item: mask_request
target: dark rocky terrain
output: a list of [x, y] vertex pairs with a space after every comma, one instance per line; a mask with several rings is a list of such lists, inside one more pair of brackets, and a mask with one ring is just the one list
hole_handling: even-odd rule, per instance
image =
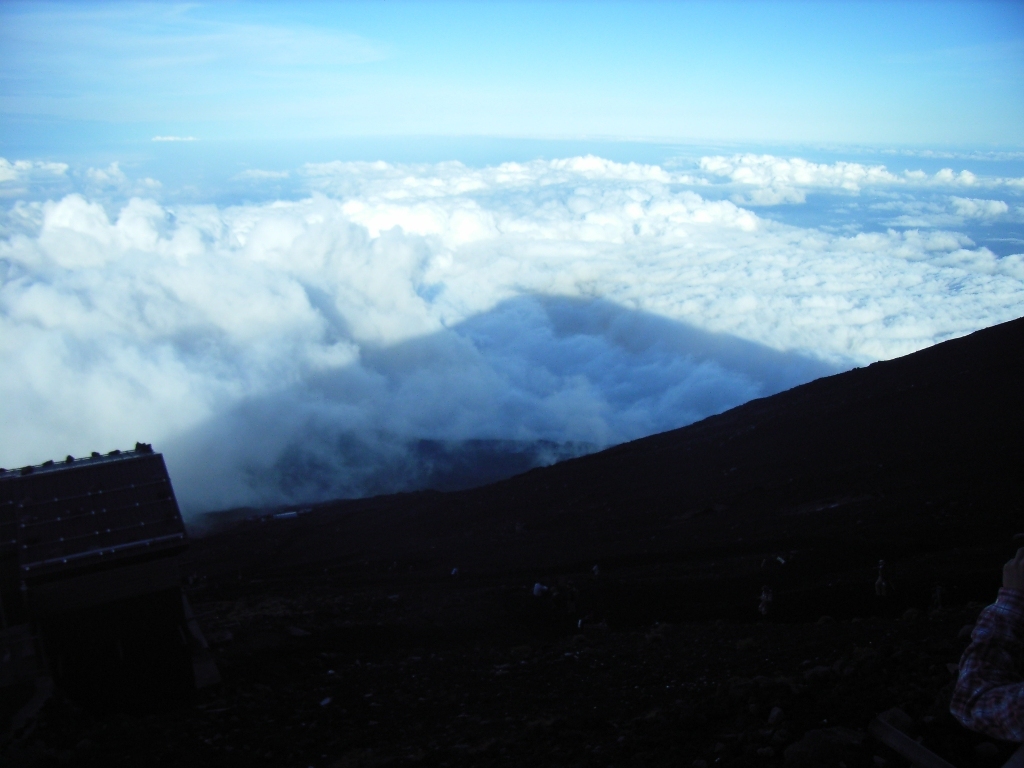
[[[211, 644], [225, 681], [190, 698], [52, 699], [29, 737], [7, 750], [9, 764], [373, 766], [579, 765], [610, 766], [791, 765], [900, 766], [908, 763], [866, 736], [867, 723], [883, 709], [902, 708], [912, 735], [956, 766], [1001, 765], [1011, 747], [965, 731], [946, 712], [957, 662], [978, 609], [994, 597], [1002, 564], [1014, 551], [1024, 500], [1024, 320], [1017, 320], [907, 356], [813, 382], [685, 427], [469, 491], [416, 493], [319, 505], [294, 516], [209, 519], [214, 531], [194, 540], [182, 566], [191, 600]], [[880, 599], [873, 588], [879, 558], [886, 559], [890, 593]], [[776, 598], [766, 618], [757, 613], [759, 593], [767, 583]], [[535, 598], [536, 582], [549, 590]]]

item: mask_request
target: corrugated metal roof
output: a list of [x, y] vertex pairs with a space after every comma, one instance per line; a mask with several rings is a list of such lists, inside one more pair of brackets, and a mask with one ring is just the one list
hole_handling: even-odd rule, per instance
[[186, 533], [162, 456], [141, 443], [134, 450], [57, 463], [50, 462], [34, 467], [0, 473], [0, 530], [5, 538], [0, 548], [16, 548], [20, 579], [29, 580], [69, 573], [82, 568], [136, 558], [170, 554], [186, 545]]

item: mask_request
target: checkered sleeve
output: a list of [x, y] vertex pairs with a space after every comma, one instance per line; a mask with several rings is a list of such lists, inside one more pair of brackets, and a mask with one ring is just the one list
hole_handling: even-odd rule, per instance
[[995, 603], [982, 611], [971, 636], [971, 643], [964, 652], [959, 665], [959, 676], [950, 706], [951, 713], [966, 727], [996, 738], [1019, 742], [1024, 741], [1024, 681], [1020, 674], [1019, 663], [1024, 644], [1024, 591], [1001, 588]]

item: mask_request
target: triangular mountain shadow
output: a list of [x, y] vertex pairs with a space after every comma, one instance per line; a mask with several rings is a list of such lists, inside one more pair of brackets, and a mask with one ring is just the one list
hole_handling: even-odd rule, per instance
[[[589, 584], [592, 564], [601, 564], [600, 613], [619, 627], [714, 617], [753, 617], [763, 584], [775, 588], [774, 617], [801, 621], [822, 616], [862, 616], [928, 606], [937, 589], [952, 603], [992, 598], [1001, 565], [1019, 544], [1024, 495], [1024, 405], [1024, 319], [1018, 319], [901, 358], [825, 377], [686, 426], [538, 469], [487, 486], [446, 494], [424, 492], [320, 504], [288, 526], [288, 542], [273, 547], [284, 528], [250, 525], [205, 540], [202, 558], [213, 571], [231, 573], [240, 557], [253, 574], [294, 574], [311, 567], [386, 569], [394, 563], [442, 578], [455, 564], [463, 574], [515, 584], [563, 577]], [[882, 558], [897, 589], [887, 601], [879, 601], [873, 587]], [[481, 617], [495, 607], [482, 596], [475, 607]]]
[[[822, 378], [698, 422], [467, 492], [404, 504], [378, 500], [388, 511], [378, 525], [393, 525], [398, 517], [410, 545], [442, 519], [452, 540], [430, 542], [439, 552], [466, 529], [509, 531], [514, 527], [530, 534], [519, 537], [504, 535], [499, 562], [520, 568], [576, 568], [590, 560], [642, 572], [645, 586], [654, 571], [663, 582], [660, 595], [645, 595], [646, 606], [623, 600], [621, 619], [649, 621], [654, 617], [741, 614], [768, 580], [792, 596], [777, 614], [797, 618], [846, 611], [846, 615], [866, 615], [878, 609], [873, 585], [879, 560], [900, 564], [898, 598], [889, 602], [889, 610], [927, 606], [937, 586], [950, 601], [989, 598], [999, 566], [1019, 546], [1024, 511], [1024, 317], [893, 360]], [[468, 564], [501, 568], [495, 557], [497, 549], [461, 547], [450, 556]], [[346, 505], [324, 506], [325, 515]], [[303, 560], [317, 555], [296, 549]]]
[[442, 331], [389, 346], [363, 347], [357, 364], [311, 375], [282, 391], [245, 401], [163, 447], [185, 511], [237, 506], [287, 504], [424, 489], [451, 490], [476, 486], [628, 440], [688, 424], [740, 404], [837, 371], [835, 366], [599, 300], [523, 295]]

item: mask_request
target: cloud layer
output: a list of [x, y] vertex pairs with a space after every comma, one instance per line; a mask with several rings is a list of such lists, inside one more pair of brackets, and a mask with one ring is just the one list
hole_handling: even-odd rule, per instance
[[[12, 205], [3, 215], [0, 257], [0, 417], [5, 436], [0, 464], [8, 466], [150, 441], [165, 448], [187, 509], [396, 490], [429, 476], [439, 446], [478, 439], [590, 449], [677, 426], [830, 371], [895, 356], [1020, 315], [1024, 309], [1024, 255], [997, 256], [956, 231], [908, 229], [842, 235], [779, 223], [732, 202], [697, 193], [709, 180], [650, 165], [617, 163], [590, 156], [478, 168], [443, 164], [334, 163], [306, 165], [297, 172], [310, 192], [300, 199], [231, 206], [160, 204], [114, 165], [82, 177], [98, 191]], [[993, 189], [959, 174], [921, 179], [873, 166], [707, 157], [702, 171], [760, 191], [837, 188], [850, 195], [871, 185], [947, 184]], [[1003, 200], [950, 195], [947, 214], [978, 218], [1014, 215]], [[104, 184], [140, 195], [113, 205], [100, 193]], [[276, 173], [247, 175], [255, 182], [283, 178]]]
[[989, 188], [1006, 187], [1019, 190], [1024, 189], [1024, 178], [980, 178], [969, 170], [956, 171], [946, 167], [931, 175], [921, 170], [906, 170], [899, 174], [891, 172], [882, 164], [871, 165], [842, 161], [829, 164], [810, 162], [801, 158], [783, 158], [770, 155], [757, 155], [748, 153], [731, 156], [709, 156], [699, 159], [700, 170], [713, 177], [727, 178], [742, 189], [732, 198], [739, 203], [753, 205], [777, 205], [783, 203], [804, 203], [808, 191], [836, 190], [857, 193], [866, 188]]

